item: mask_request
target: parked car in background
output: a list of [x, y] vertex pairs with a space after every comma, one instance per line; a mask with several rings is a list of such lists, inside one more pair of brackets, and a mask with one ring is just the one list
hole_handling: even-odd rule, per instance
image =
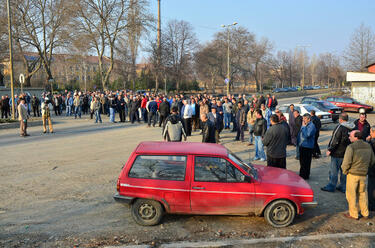
[[[298, 110], [300, 113], [300, 115], [304, 115], [305, 113], [309, 113], [312, 111], [310, 110], [315, 110], [316, 114], [320, 119], [322, 124], [328, 124], [333, 122], [331, 113], [323, 111], [310, 104], [294, 104], [294, 109]], [[289, 119], [289, 112], [288, 114], [290, 104], [285, 104], [278, 107], [278, 108], [284, 115], [287, 119], [288, 121]]]
[[315, 101], [319, 101], [320, 99], [319, 98], [306, 96], [307, 97], [303, 97], [300, 103], [305, 103], [307, 101], [311, 102]]
[[339, 107], [341, 107], [345, 110], [343, 111], [358, 112], [364, 112], [368, 113], [373, 111], [373, 106], [367, 105], [359, 102], [352, 98], [348, 97], [328, 97], [326, 100]]
[[306, 104], [310, 104], [315, 107], [322, 111], [331, 113], [332, 117], [332, 121], [335, 122], [339, 119], [340, 114], [343, 112], [343, 108], [339, 107], [336, 106], [328, 101], [316, 99], [310, 99], [307, 97], [306, 97], [302, 99], [301, 103]]
[[258, 165], [247, 164], [222, 145], [216, 144], [185, 142], [142, 142], [134, 150], [123, 168], [117, 181], [117, 194], [113, 197], [117, 201], [131, 205], [131, 214], [136, 223], [143, 225], [157, 225], [161, 220], [164, 213], [181, 214], [214, 215], [247, 215], [252, 214], [263, 215], [267, 222], [275, 227], [284, 227], [291, 224], [296, 214], [303, 214], [305, 208], [318, 205], [314, 200], [314, 193], [308, 183], [294, 172], [288, 170]]

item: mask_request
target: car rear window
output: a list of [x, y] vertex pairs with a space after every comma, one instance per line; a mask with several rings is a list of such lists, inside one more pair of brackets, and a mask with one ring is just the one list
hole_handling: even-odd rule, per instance
[[163, 156], [139, 155], [134, 162], [131, 169], [129, 173], [129, 177], [133, 178], [154, 179], [164, 180], [183, 181], [185, 180], [186, 162], [186, 156]]
[[307, 111], [310, 112], [313, 110], [316, 112], [318, 112], [322, 111], [317, 108], [311, 105], [307, 105], [305, 106], [304, 106]]

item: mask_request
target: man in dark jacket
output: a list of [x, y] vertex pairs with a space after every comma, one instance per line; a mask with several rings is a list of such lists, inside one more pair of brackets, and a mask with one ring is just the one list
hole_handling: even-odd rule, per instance
[[117, 113], [118, 111], [119, 115], [120, 122], [125, 122], [125, 104], [126, 104], [124, 100], [121, 95], [118, 95], [116, 105]]
[[169, 102], [168, 102], [166, 97], [164, 97], [162, 103], [160, 103], [159, 108], [160, 117], [159, 122], [159, 128], [162, 124], [163, 123], [164, 125], [164, 122], [169, 115], [170, 113], [170, 106]]
[[[375, 167], [371, 167], [373, 168], [369, 168], [368, 175], [368, 195], [369, 207], [369, 211], [375, 211]], [[375, 155], [375, 126], [372, 126], [371, 128], [370, 137], [368, 138], [371, 146], [374, 153]]]
[[[330, 140], [328, 146], [326, 155], [331, 157], [329, 176], [329, 183], [325, 186], [320, 189], [328, 192], [334, 192], [336, 189], [344, 193], [346, 189], [346, 175], [343, 174], [341, 167], [346, 148], [350, 144], [349, 135], [350, 131], [356, 126], [352, 123], [348, 123], [348, 114], [344, 113], [339, 116], [339, 125], [334, 129]], [[340, 185], [336, 188], [338, 181], [338, 176], [340, 173]]]
[[321, 155], [320, 146], [319, 148], [318, 139], [320, 134], [321, 124], [320, 118], [319, 118], [314, 114], [316, 114], [315, 110], [311, 110], [310, 115], [311, 113], [311, 119], [314, 124], [316, 129], [315, 140], [313, 154], [313, 158], [319, 158]]
[[254, 124], [254, 131], [255, 151], [255, 156], [253, 160], [257, 160], [264, 161], [266, 160], [266, 156], [264, 151], [264, 147], [262, 141], [267, 129], [267, 123], [265, 119], [263, 117], [262, 112], [259, 108], [255, 111], [256, 113], [256, 120]]
[[223, 128], [223, 121], [222, 116], [217, 113], [217, 107], [214, 107], [210, 110], [212, 111], [208, 113], [208, 118], [213, 124], [214, 122], [215, 128], [215, 137], [216, 143], [219, 143], [220, 137], [220, 135], [219, 135]]
[[130, 120], [132, 124], [136, 121], [139, 123], [140, 122], [139, 118], [138, 109], [140, 106], [139, 101], [137, 101], [136, 97], [132, 97], [134, 98], [130, 101]]
[[183, 127], [181, 118], [178, 114], [178, 108], [179, 107], [176, 106], [172, 107], [172, 114], [168, 116], [163, 124], [163, 130], [162, 135], [164, 140], [166, 140], [170, 142], [181, 142], [182, 140], [182, 136], [184, 136], [184, 140], [186, 141], [186, 134]]
[[362, 139], [364, 140], [368, 139], [367, 138], [370, 134], [370, 125], [367, 121], [367, 114], [365, 113], [360, 113], [359, 118], [354, 122], [355, 126], [356, 127], [352, 130], [359, 130], [362, 134]]
[[37, 114], [38, 118], [40, 116], [39, 105], [40, 107], [40, 102], [38, 98], [34, 95], [33, 96], [31, 102], [32, 107], [34, 116], [35, 118]]
[[289, 140], [288, 135], [288, 130], [283, 125], [279, 123], [278, 115], [274, 114], [270, 116], [271, 126], [266, 132], [263, 139], [263, 145], [267, 147], [267, 166], [276, 167], [286, 169], [286, 148], [288, 144]]
[[207, 114], [201, 114], [202, 127], [202, 142], [205, 143], [216, 143], [215, 136], [215, 129], [214, 123], [213, 123], [208, 119]]
[[[293, 112], [294, 120], [294, 128], [293, 132], [295, 136], [296, 134], [296, 139], [299, 137], [297, 137], [302, 126], [303, 120], [303, 119], [298, 110], [295, 109]], [[299, 151], [298, 141], [296, 144], [296, 159], [299, 160]]]
[[238, 102], [238, 110], [236, 114], [237, 132], [237, 134], [235, 140], [238, 141], [241, 139], [242, 142], [244, 142], [244, 132], [246, 121], [246, 114], [244, 110], [241, 102]]
[[150, 98], [152, 99], [148, 102], [146, 107], [148, 111], [148, 127], [152, 126], [151, 125], [151, 121], [153, 121], [153, 127], [155, 127], [157, 115], [158, 106], [157, 103], [154, 98]]

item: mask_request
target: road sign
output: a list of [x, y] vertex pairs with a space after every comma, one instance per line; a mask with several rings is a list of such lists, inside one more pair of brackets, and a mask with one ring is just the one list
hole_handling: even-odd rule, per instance
[[23, 74], [20, 74], [19, 79], [20, 83], [23, 84], [24, 84], [25, 80], [25, 78]]
[[230, 81], [230, 79], [226, 78], [225, 80], [225, 84], [228, 84]]

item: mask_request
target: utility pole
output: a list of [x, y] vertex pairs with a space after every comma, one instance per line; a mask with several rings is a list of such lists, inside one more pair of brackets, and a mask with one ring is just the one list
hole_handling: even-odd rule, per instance
[[[160, 5], [160, 1], [162, 0], [158, 0], [158, 15], [157, 40], [157, 64], [156, 73], [156, 77], [155, 94], [158, 90], [159, 84], [159, 75], [161, 56], [161, 22]], [[165, 95], [166, 93], [166, 84], [165, 86]]]
[[13, 57], [12, 50], [13, 52], [12, 41], [11, 16], [10, 4], [10, 0], [7, 0], [7, 8], [8, 20], [9, 46], [9, 50], [10, 58], [9, 56], [10, 68], [10, 72], [11, 90], [12, 108], [12, 118], [14, 121], [15, 117], [15, 108], [14, 89], [14, 82], [13, 61]]
[[230, 75], [230, 32], [229, 27], [239, 24], [236, 22], [233, 23], [228, 25], [222, 25], [220, 26], [227, 29], [227, 79], [226, 77], [225, 82], [227, 85], [227, 96], [229, 95], [230, 89], [230, 84], [231, 80]]
[[303, 49], [303, 70], [302, 77], [301, 88], [302, 92], [304, 90], [305, 82], [305, 59], [306, 47], [311, 47], [311, 45], [309, 44], [307, 45], [297, 45], [297, 47], [302, 47]]

